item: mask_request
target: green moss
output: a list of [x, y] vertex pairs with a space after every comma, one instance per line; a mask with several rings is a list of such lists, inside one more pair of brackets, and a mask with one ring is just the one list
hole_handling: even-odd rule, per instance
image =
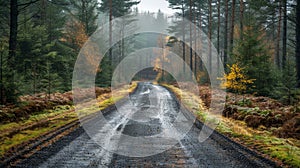
[[116, 102], [122, 99], [124, 97], [120, 96], [115, 96], [117, 97], [112, 97], [103, 101], [99, 103], [99, 107], [101, 111], [102, 110], [112, 105]]
[[232, 133], [233, 132], [230, 127], [229, 127], [222, 122], [221, 122], [216, 129], [217, 129], [217, 131], [224, 133]]
[[44, 125], [42, 125], [32, 130], [28, 129], [20, 132], [19, 133], [12, 136], [11, 138], [5, 137], [3, 141], [1, 142], [0, 143], [0, 156], [3, 156], [6, 151], [12, 147], [19, 145], [30, 140], [32, 140], [48, 132], [55, 130], [55, 129], [65, 125], [77, 119], [76, 115], [72, 114], [74, 115], [68, 115], [68, 119], [63, 116], [54, 120], [52, 120], [48, 123]]

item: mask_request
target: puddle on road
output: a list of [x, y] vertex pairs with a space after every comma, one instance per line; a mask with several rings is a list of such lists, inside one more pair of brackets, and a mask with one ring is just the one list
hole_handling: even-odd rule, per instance
[[[125, 104], [118, 108], [118, 111], [112, 112], [116, 115], [107, 123], [101, 126], [97, 134], [92, 138], [105, 149], [116, 153], [125, 155], [129, 153], [132, 155], [143, 156], [146, 152], [139, 148], [149, 149], [148, 154], [145, 156], [156, 154], [168, 149], [175, 145], [185, 134], [189, 129], [189, 123], [179, 111], [176, 103], [174, 103], [174, 99], [169, 92], [169, 91], [162, 87], [150, 84], [144, 84], [136, 94], [131, 96], [131, 102]], [[180, 127], [181, 130], [176, 129], [174, 126]], [[130, 142], [134, 141], [134, 143]]]

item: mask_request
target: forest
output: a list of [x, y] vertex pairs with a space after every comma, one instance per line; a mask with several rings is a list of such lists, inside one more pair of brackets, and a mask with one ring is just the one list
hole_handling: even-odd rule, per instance
[[[50, 1], [44, 0], [28, 1], [1, 1], [1, 104], [17, 102], [17, 97], [21, 95], [41, 93], [65, 92], [71, 90], [72, 69], [78, 52], [90, 35], [106, 20], [125, 15], [137, 13], [139, 9], [133, 8], [138, 2], [125, 1], [123, 2], [113, 1], [111, 15], [107, 16], [104, 12], [109, 12], [109, 3], [105, 1], [101, 2], [93, 1]], [[247, 92], [279, 99], [285, 99], [286, 103], [291, 104], [296, 101], [297, 89], [299, 78], [299, 45], [297, 19], [297, 1], [238, 1], [183, 1], [169, 1], [170, 7], [176, 11], [176, 15], [186, 18], [199, 27], [213, 43], [217, 50], [226, 70], [229, 70], [228, 65], [237, 64], [243, 69], [248, 77], [255, 80], [253, 81], [255, 88], [248, 88]], [[201, 67], [201, 61], [193, 60], [193, 55], [184, 47], [183, 56], [189, 64], [194, 64], [196, 74], [206, 70]], [[109, 71], [113, 70], [114, 66], [104, 68], [101, 79], [96, 85], [107, 86], [104, 79], [109, 79]], [[181, 25], [179, 21], [176, 26], [168, 28], [170, 32], [181, 33]], [[130, 52], [130, 48], [138, 48], [139, 46], [127, 46], [126, 52]], [[162, 12], [160, 18], [167, 21]], [[115, 47], [116, 52], [121, 52]], [[136, 38], [133, 40], [142, 40]]]
[[[158, 9], [156, 14], [142, 10], [140, 15], [157, 21], [166, 26], [168, 22], [172, 22], [172, 26], [167, 27], [168, 32], [182, 37], [182, 42], [178, 39], [169, 36], [150, 33], [127, 38], [118, 42], [107, 52], [98, 69], [95, 82], [97, 96], [101, 97], [103, 107], [113, 99], [108, 95], [113, 73], [119, 63], [131, 52], [147, 47], [160, 47], [179, 54], [189, 67], [199, 85], [200, 95], [205, 106], [209, 106], [211, 101], [209, 72], [214, 68], [211, 53], [212, 44], [217, 51], [221, 66], [218, 61], [218, 69], [224, 68], [225, 74], [220, 74], [221, 87], [228, 92], [225, 109], [222, 113], [224, 123], [236, 123], [219, 128], [220, 132], [237, 139], [247, 146], [255, 146], [256, 150], [269, 155], [292, 167], [300, 165], [299, 141], [300, 133], [300, 0], [166, 0], [174, 13], [172, 17]], [[72, 96], [72, 81], [74, 67], [78, 54], [89, 38], [98, 28], [118, 17], [139, 15], [140, 11], [137, 7], [140, 1], [133, 0], [38, 0], [0, 0], [0, 7], [0, 95], [1, 99], [0, 106], [0, 129], [7, 130], [12, 126], [8, 123], [19, 123], [24, 121], [31, 120], [30, 116], [47, 113], [51, 110], [58, 110], [55, 115], [67, 116], [62, 111], [69, 111], [73, 109]], [[165, 85], [175, 92], [180, 92], [173, 86], [178, 86], [174, 78], [168, 73], [163, 70], [163, 64], [169, 62], [165, 55], [152, 61], [153, 69], [148, 69], [135, 76], [134, 80], [140, 81], [149, 78]], [[187, 41], [196, 48], [208, 49], [208, 63], [204, 65], [203, 60], [199, 60], [196, 52], [183, 42]], [[275, 141], [284, 146], [284, 154], [275, 152], [282, 149], [273, 148], [274, 144], [269, 149], [262, 147], [270, 141]], [[203, 32], [210, 42], [208, 46], [204, 46], [194, 38], [200, 36]], [[0, 149], [0, 157], [4, 156], [15, 144], [11, 143]], [[245, 131], [257, 136], [254, 145], [249, 142], [253, 140], [243, 136]], [[185, 24], [185, 20], [191, 21], [201, 32], [195, 32], [195, 28]], [[242, 135], [227, 130], [232, 127], [238, 127]], [[264, 134], [285, 140], [262, 139]], [[124, 25], [129, 24], [136, 21], [128, 17]], [[3, 134], [0, 139], [7, 139], [7, 135]], [[72, 116], [67, 122], [73, 121], [76, 117]], [[203, 115], [199, 114], [198, 118], [203, 119]], [[124, 26], [120, 33], [128, 28]], [[24, 141], [18, 139], [14, 141]]]

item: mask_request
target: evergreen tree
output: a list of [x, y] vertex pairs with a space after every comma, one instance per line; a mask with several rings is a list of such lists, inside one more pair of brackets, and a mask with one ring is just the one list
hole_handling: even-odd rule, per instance
[[84, 26], [85, 32], [88, 36], [92, 35], [97, 28], [98, 27], [97, 22], [97, 21], [99, 14], [98, 9], [99, 11], [99, 2], [96, 0], [69, 0], [70, 7], [68, 7], [68, 11], [72, 18], [71, 21], [78, 21]]
[[[133, 27], [129, 27], [134, 20], [130, 15], [133, 13], [132, 7], [140, 3], [140, 1], [132, 0], [102, 0], [100, 8], [99, 7], [100, 11], [109, 15], [109, 30], [109, 42], [111, 47], [111, 43], [113, 37], [112, 32], [113, 27], [112, 26], [112, 19], [120, 17], [119, 21], [114, 23], [114, 32], [119, 32], [119, 34], [113, 34], [118, 36], [121, 40], [115, 45], [109, 49], [109, 55], [105, 56], [100, 66], [101, 72], [97, 74], [97, 78], [96, 80], [98, 85], [103, 86], [109, 86], [110, 84], [112, 73], [113, 70], [124, 57], [126, 53], [130, 52], [134, 38], [124, 38], [124, 31], [134, 31]], [[104, 65], [109, 63], [110, 61], [110, 65]], [[110, 58], [105, 58], [108, 56]], [[121, 16], [127, 16], [126, 17]]]
[[[51, 64], [56, 58], [57, 52], [52, 50], [55, 44], [48, 41], [48, 36], [46, 28], [43, 26], [35, 26], [29, 21], [25, 30], [22, 25], [20, 28], [23, 31], [19, 31], [18, 44], [19, 51], [17, 55], [18, 56], [16, 61], [17, 65], [16, 69], [21, 79], [23, 78], [24, 81], [21, 81], [28, 84], [20, 87], [20, 91], [24, 94], [24, 93], [28, 94], [32, 93], [34, 94], [39, 92], [45, 87], [41, 85], [41, 79], [48, 78], [49, 74], [51, 70]], [[55, 73], [54, 71], [51, 73]]]
[[100, 8], [100, 11], [106, 13], [110, 14], [110, 1], [111, 1], [112, 5], [111, 8], [112, 12], [112, 16], [116, 18], [119, 17], [124, 16], [128, 14], [132, 11], [132, 7], [140, 3], [140, 1], [134, 0], [106, 0], [102, 0]]
[[247, 76], [252, 79], [255, 79], [254, 84], [255, 87], [248, 91], [260, 95], [267, 96], [271, 95], [272, 91], [274, 90], [276, 79], [274, 75], [273, 70], [270, 54], [267, 51], [265, 44], [264, 34], [259, 30], [250, 24], [247, 28], [246, 26], [243, 35], [244, 39], [239, 41], [233, 51], [234, 61], [240, 63], [244, 67], [245, 67], [247, 72]]
[[188, 7], [187, 3], [189, 2], [186, 0], [168, 0], [169, 2], [169, 7], [173, 9], [178, 10], [176, 14], [177, 15], [182, 18], [182, 20], [176, 21], [174, 26], [172, 26], [169, 28], [169, 32], [171, 33], [175, 33], [176, 36], [182, 36], [182, 50], [183, 68], [183, 73], [185, 73], [186, 69], [185, 65], [186, 57], [186, 46], [184, 42], [186, 39], [186, 30], [189, 28], [187, 28], [185, 23], [186, 11]]
[[288, 59], [286, 63], [286, 65], [282, 72], [281, 77], [281, 86], [277, 88], [280, 91], [279, 96], [281, 97], [277, 97], [283, 102], [290, 105], [296, 103], [297, 99], [296, 97], [297, 95], [297, 88], [296, 90], [297, 84], [297, 75], [295, 66], [294, 62]]

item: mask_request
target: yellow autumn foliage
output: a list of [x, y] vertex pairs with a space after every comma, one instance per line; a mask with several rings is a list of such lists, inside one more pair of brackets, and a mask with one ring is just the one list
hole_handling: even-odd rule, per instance
[[230, 67], [231, 66], [227, 65], [230, 70], [231, 71], [227, 74], [223, 74], [225, 75], [219, 80], [222, 80], [221, 87], [224, 89], [230, 89], [234, 91], [236, 93], [242, 93], [246, 91], [249, 84], [254, 84], [252, 83], [256, 80], [254, 79], [248, 79], [248, 78], [245, 74], [244, 68], [241, 68], [238, 64], [234, 64]]
[[[153, 49], [153, 53], [155, 53], [156, 57], [153, 62], [154, 70], [160, 72], [158, 73], [162, 73], [163, 66], [164, 66], [163, 64], [168, 62], [170, 61], [167, 57], [169, 53], [169, 47], [166, 46], [166, 45], [169, 40], [170, 36], [163, 37], [162, 34], [158, 39], [157, 43], [160, 48], [155, 48]], [[161, 75], [158, 77], [161, 77], [162, 74], [158, 74]]]

